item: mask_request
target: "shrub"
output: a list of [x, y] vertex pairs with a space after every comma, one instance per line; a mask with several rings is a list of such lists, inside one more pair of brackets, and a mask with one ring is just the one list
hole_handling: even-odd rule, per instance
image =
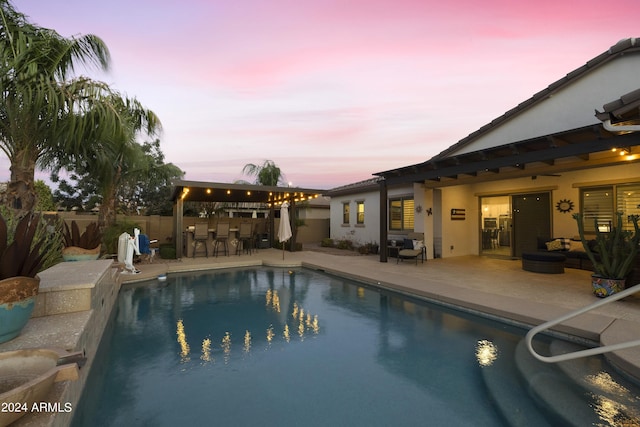
[[342, 239], [344, 240], [339, 240], [336, 245], [337, 248], [340, 249], [344, 249], [353, 250], [354, 248], [353, 243], [351, 240], [347, 239]]
[[176, 259], [176, 249], [173, 243], [166, 243], [165, 244], [161, 244], [159, 248], [159, 254], [162, 259]]
[[135, 228], [141, 228], [137, 223], [129, 221], [121, 221], [123, 222], [118, 222], [113, 225], [108, 227], [104, 230], [103, 237], [103, 241], [105, 248], [106, 254], [116, 254], [118, 246], [118, 239], [121, 234], [125, 232], [133, 234]]
[[[291, 246], [290, 240], [287, 241], [282, 243], [277, 241], [274, 242], [272, 246], [274, 248], [282, 250], [284, 244], [284, 249], [288, 251], [290, 250]], [[296, 242], [295, 247], [295, 251], [299, 252], [303, 250], [303, 244], [300, 242]]]
[[333, 239], [329, 238], [323, 238], [321, 242], [321, 246], [324, 247], [334, 247], [334, 243]]

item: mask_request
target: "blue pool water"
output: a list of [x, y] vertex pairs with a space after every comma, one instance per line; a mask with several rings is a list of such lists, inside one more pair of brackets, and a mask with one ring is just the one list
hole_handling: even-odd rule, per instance
[[[628, 384], [618, 385], [626, 390], [623, 403], [600, 402], [601, 394], [579, 388], [563, 377], [558, 368], [542, 366], [520, 351], [523, 330], [377, 289], [313, 270], [253, 269], [170, 275], [166, 281], [123, 287], [72, 423], [77, 426], [166, 426], [191, 425], [274, 426], [385, 426], [413, 425], [490, 426], [514, 425], [519, 418], [527, 425], [565, 425], [566, 406], [584, 406], [580, 415], [568, 415], [578, 423], [594, 419], [589, 425], [616, 425], [617, 420], [632, 420], [638, 395]], [[559, 392], [560, 384], [580, 391], [562, 396], [559, 410], [539, 396]], [[592, 359], [589, 363], [602, 373], [601, 360]], [[537, 345], [549, 348], [550, 339]], [[617, 409], [614, 414], [606, 409], [612, 405]], [[545, 391], [544, 384], [551, 384], [552, 391]]]

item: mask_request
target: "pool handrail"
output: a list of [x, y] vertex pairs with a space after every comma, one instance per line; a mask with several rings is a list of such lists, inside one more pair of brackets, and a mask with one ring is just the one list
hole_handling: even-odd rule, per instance
[[582, 314], [640, 291], [640, 283], [636, 285], [589, 305], [573, 311], [554, 320], [548, 321], [531, 329], [525, 336], [526, 344], [531, 354], [540, 361], [547, 363], [553, 363], [575, 359], [629, 348], [640, 345], [640, 340], [634, 340], [621, 343], [603, 346], [552, 356], [544, 356], [539, 354], [533, 349], [532, 342], [534, 336], [539, 333], [549, 328], [559, 324], [567, 320]]

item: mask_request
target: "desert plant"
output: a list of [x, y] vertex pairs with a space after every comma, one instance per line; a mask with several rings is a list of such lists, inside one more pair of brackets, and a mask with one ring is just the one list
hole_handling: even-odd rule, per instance
[[0, 218], [0, 280], [12, 277], [22, 276], [27, 277], [35, 277], [38, 272], [50, 266], [59, 260], [62, 240], [56, 227], [43, 221], [39, 214], [30, 213], [19, 219], [5, 212]]
[[596, 233], [594, 246], [590, 246], [585, 237], [584, 224], [584, 219], [581, 213], [574, 214], [573, 217], [577, 222], [579, 234], [584, 248], [587, 255], [592, 262], [595, 274], [604, 278], [617, 279], [622, 279], [627, 277], [633, 270], [640, 243], [640, 232], [638, 222], [640, 215], [629, 215], [627, 220], [633, 223], [634, 232], [622, 229], [622, 212], [616, 212], [616, 222], [609, 232], [601, 232], [597, 224], [597, 219], [594, 220]]
[[71, 221], [71, 230], [65, 221], [64, 226], [64, 246], [69, 247], [74, 246], [79, 248], [88, 249], [94, 249], [98, 247], [102, 241], [102, 234], [97, 222], [93, 222], [89, 224], [82, 234], [80, 234], [80, 230], [75, 221]]

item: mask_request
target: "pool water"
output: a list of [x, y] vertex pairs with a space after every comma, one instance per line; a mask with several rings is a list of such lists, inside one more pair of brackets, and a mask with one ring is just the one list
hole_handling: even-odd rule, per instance
[[[564, 425], [569, 403], [580, 415], [569, 414], [568, 419], [604, 426], [634, 419], [640, 394], [620, 378], [614, 383], [626, 391], [621, 402], [600, 402], [601, 394], [579, 388], [556, 367], [544, 366], [521, 351], [523, 330], [312, 270], [255, 268], [172, 275], [165, 281], [123, 287], [72, 423], [76, 426], [123, 426], [229, 425], [238, 426], [346, 426], [453, 425], [457, 426]], [[561, 396], [559, 409], [544, 401], [544, 396], [565, 387], [579, 390]], [[593, 358], [587, 363], [602, 374], [602, 360]], [[549, 339], [536, 345], [551, 348]], [[613, 382], [615, 373], [605, 372]]]

